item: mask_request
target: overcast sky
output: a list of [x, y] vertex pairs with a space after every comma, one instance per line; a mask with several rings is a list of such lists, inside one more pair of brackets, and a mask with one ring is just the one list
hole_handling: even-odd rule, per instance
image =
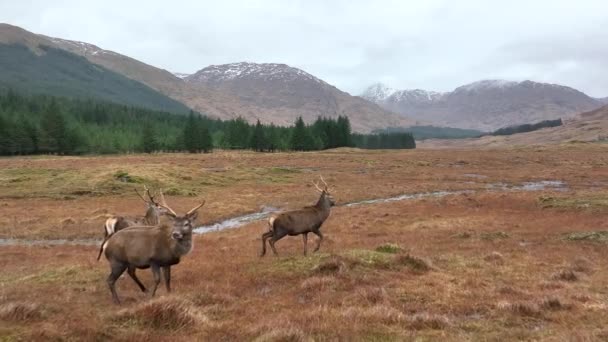
[[66, 1], [0, 0], [0, 21], [20, 26], [33, 32], [92, 43], [171, 71], [192, 73], [208, 65], [244, 61], [285, 63], [302, 69], [352, 94], [358, 94], [371, 83], [380, 82], [401, 89], [421, 88], [429, 90], [448, 91], [460, 85], [483, 79], [533, 80], [569, 85], [597, 97], [608, 96], [608, 0], [553, 1], [549, 0], [505, 1], [443, 1], [439, 0], [393, 1], [327, 1], [323, 0], [231, 1]]

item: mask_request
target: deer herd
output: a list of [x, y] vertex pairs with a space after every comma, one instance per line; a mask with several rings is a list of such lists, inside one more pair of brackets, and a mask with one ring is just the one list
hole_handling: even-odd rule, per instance
[[[146, 288], [136, 275], [136, 269], [152, 269], [154, 283], [150, 296], [154, 297], [162, 276], [167, 292], [171, 292], [171, 266], [178, 264], [181, 258], [192, 250], [192, 235], [198, 211], [204, 205], [205, 200], [183, 215], [177, 214], [166, 202], [163, 192], [159, 189], [159, 200], [145, 187], [144, 197], [136, 190], [137, 195], [143, 200], [147, 207], [145, 215], [140, 217], [113, 216], [107, 219], [104, 225], [104, 238], [97, 259], [104, 254], [110, 265], [110, 275], [106, 278], [115, 304], [121, 304], [115, 288], [115, 283], [125, 271], [144, 293]], [[308, 233], [312, 233], [318, 236], [315, 252], [319, 250], [323, 237], [320, 228], [330, 214], [331, 207], [335, 205], [328, 186], [324, 179], [320, 177], [323, 187], [313, 182], [320, 195], [316, 204], [295, 210], [279, 213], [270, 217], [268, 221], [269, 230], [262, 235], [262, 248], [260, 256], [265, 256], [267, 240], [275, 256], [278, 255], [275, 246], [276, 242], [286, 236], [303, 235], [304, 256], [307, 252]]]

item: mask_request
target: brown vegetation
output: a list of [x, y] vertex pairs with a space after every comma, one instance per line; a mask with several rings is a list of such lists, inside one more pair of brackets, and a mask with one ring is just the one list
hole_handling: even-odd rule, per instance
[[[0, 177], [3, 181], [17, 173], [29, 173], [32, 184], [0, 182], [1, 237], [98, 237], [104, 214], [120, 209], [140, 213], [140, 200], [133, 196], [130, 188], [113, 187], [104, 177], [120, 166], [133, 174], [151, 179], [153, 184], [195, 189], [208, 202], [198, 221], [208, 222], [240, 213], [257, 211], [262, 204], [296, 209], [317, 199], [309, 182], [317, 177], [319, 169], [336, 190], [337, 205], [323, 227], [325, 236], [323, 251], [302, 257], [300, 237], [281, 240], [282, 257], [258, 259], [260, 234], [268, 229], [266, 221], [254, 222], [243, 227], [194, 237], [194, 250], [171, 275], [178, 286], [170, 296], [163, 291], [152, 302], [129, 279], [116, 283], [125, 303], [120, 307], [113, 305], [106, 285], [107, 264], [94, 261], [98, 246], [0, 246], [0, 260], [4, 261], [0, 278], [0, 335], [10, 340], [259, 340], [263, 341], [376, 340], [600, 340], [608, 336], [605, 294], [608, 272], [601, 264], [608, 256], [605, 240], [566, 239], [571, 234], [606, 230], [607, 209], [599, 204], [592, 211], [578, 206], [539, 206], [539, 197], [579, 199], [607, 196], [608, 160], [603, 145], [565, 149], [482, 151], [426, 151], [378, 152], [343, 150], [306, 154], [254, 154], [238, 152], [196, 155], [0, 159]], [[437, 190], [485, 189], [489, 183], [502, 182], [513, 184], [542, 179], [557, 179], [567, 182], [569, 191], [506, 191], [482, 192], [346, 207], [339, 204], [364, 199]], [[60, 198], [82, 184], [55, 180], [56, 187], [36, 187], [46, 181], [33, 173], [66, 170], [66, 176], [79, 167], [94, 195], [79, 195], [69, 201]], [[188, 209], [195, 198], [174, 195], [166, 200], [175, 208]], [[54, 226], [70, 216], [78, 222], [64, 227]], [[154, 281], [148, 272], [142, 272], [141, 281], [148, 286]], [[489, 178], [471, 180], [468, 173], [483, 174]]]

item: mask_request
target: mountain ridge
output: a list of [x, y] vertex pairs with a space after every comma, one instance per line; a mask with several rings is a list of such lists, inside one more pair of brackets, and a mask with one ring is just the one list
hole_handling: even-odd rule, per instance
[[413, 90], [395, 90], [390, 95], [383, 98], [370, 96], [379, 86], [375, 84], [366, 89], [362, 95], [377, 103], [385, 109], [400, 113], [406, 113], [412, 118], [444, 126], [492, 131], [506, 126], [538, 122], [543, 120], [573, 117], [578, 113], [600, 107], [602, 103], [573, 88], [557, 84], [543, 83], [527, 80], [519, 82], [494, 79], [496, 80], [482, 80], [460, 86], [449, 92], [436, 92], [417, 89]]
[[[292, 125], [298, 116], [302, 116], [307, 123], [313, 122], [318, 116], [336, 117], [343, 114], [349, 117], [353, 130], [364, 133], [380, 128], [406, 126], [415, 123], [401, 115], [385, 110], [376, 104], [344, 92], [301, 70], [292, 74], [298, 77], [286, 80], [277, 80], [262, 74], [239, 85], [227, 78], [220, 81], [229, 83], [221, 85], [204, 82], [186, 82], [192, 75], [179, 77], [170, 72], [113, 51], [92, 44], [35, 34], [18, 27], [7, 24], [0, 24], [0, 42], [7, 41], [12, 43], [25, 45], [37, 54], [43, 53], [38, 46], [47, 45], [84, 57], [89, 61], [144, 85], [197, 111], [216, 118], [227, 119], [242, 117], [251, 123], [259, 119], [265, 123], [273, 122], [279, 125]], [[305, 91], [300, 98], [292, 92]], [[287, 68], [299, 69], [283, 65]]]

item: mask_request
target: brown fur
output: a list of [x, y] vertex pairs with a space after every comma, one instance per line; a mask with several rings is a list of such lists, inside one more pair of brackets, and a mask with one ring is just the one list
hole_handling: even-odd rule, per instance
[[278, 256], [274, 243], [287, 235], [292, 236], [303, 235], [304, 251], [305, 256], [307, 253], [307, 243], [308, 233], [312, 232], [319, 237], [314, 252], [318, 251], [323, 237], [320, 229], [325, 220], [329, 217], [331, 207], [335, 204], [328, 191], [322, 191], [319, 199], [314, 206], [308, 206], [301, 209], [285, 212], [270, 217], [268, 222], [270, 230], [262, 235], [262, 250], [260, 256], [264, 256], [266, 252], [266, 240], [269, 239], [270, 246], [274, 254]]
[[170, 292], [170, 270], [171, 266], [179, 263], [182, 256], [188, 254], [192, 248], [192, 236], [193, 222], [197, 216], [196, 210], [183, 216], [171, 216], [171, 222], [157, 226], [134, 226], [121, 230], [110, 236], [102, 246], [102, 250], [110, 264], [111, 272], [107, 280], [115, 303], [120, 303], [115, 288], [115, 282], [125, 270], [136, 283], [143, 292], [147, 290], [135, 275], [136, 268], [142, 269], [151, 268], [154, 276], [155, 283], [151, 295], [154, 296], [160, 280], [160, 270], [162, 269], [167, 291]]

